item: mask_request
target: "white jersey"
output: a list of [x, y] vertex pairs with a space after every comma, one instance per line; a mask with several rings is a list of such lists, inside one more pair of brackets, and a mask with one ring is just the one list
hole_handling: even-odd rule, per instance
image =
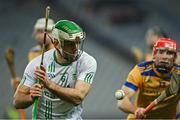
[[[50, 80], [61, 86], [65, 87], [74, 88], [76, 80], [81, 80], [86, 82], [90, 84], [92, 84], [94, 76], [96, 71], [97, 65], [96, 60], [85, 52], [82, 53], [78, 60], [68, 65], [64, 65], [57, 62], [55, 54], [56, 50], [55, 49], [51, 49], [44, 54], [44, 59], [43, 63], [46, 69], [46, 71]], [[51, 93], [48, 89], [43, 89], [43, 94], [39, 101], [38, 112], [38, 118], [46, 119], [50, 118], [55, 119], [61, 118], [59, 119], [81, 119], [81, 114], [83, 109], [82, 104], [75, 106], [72, 104], [63, 100], [62, 100], [55, 95]], [[23, 78], [21, 84], [23, 84], [29, 87], [36, 83], [35, 75], [34, 74], [36, 66], [40, 66], [41, 56], [39, 56], [30, 62], [27, 66], [25, 70]]]

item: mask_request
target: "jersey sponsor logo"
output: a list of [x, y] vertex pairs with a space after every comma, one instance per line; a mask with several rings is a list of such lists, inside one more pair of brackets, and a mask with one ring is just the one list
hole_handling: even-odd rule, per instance
[[144, 89], [146, 88], [142, 89], [142, 93], [148, 95], [152, 95], [159, 96], [161, 93], [162, 92], [161, 89], [156, 89], [152, 88], [151, 90], [151, 88], [147, 89], [149, 88]]
[[55, 77], [55, 74], [53, 73], [46, 73], [48, 74], [48, 78], [51, 79]]
[[146, 85], [149, 87], [155, 87], [166, 88], [169, 84], [169, 82], [167, 81], [158, 80], [154, 80], [153, 77], [151, 80], [151, 77], [148, 77], [145, 81]]
[[46, 89], [44, 91], [44, 95], [50, 98], [55, 99], [59, 97], [57, 97]]
[[49, 65], [47, 70], [48, 78], [51, 79], [55, 77], [55, 73], [54, 75], [55, 71], [55, 62], [54, 61]]

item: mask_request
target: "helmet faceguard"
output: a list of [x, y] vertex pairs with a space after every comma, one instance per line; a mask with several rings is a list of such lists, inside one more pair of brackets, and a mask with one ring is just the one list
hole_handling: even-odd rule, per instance
[[78, 59], [81, 54], [83, 50], [83, 42], [85, 37], [85, 33], [83, 31], [80, 26], [75, 23], [71, 21], [65, 20], [59, 20], [54, 26], [52, 31], [54, 39], [58, 40], [60, 44], [60, 49], [58, 50], [59, 52], [67, 61], [72, 62]]
[[[169, 38], [159, 38], [156, 42], [153, 48], [153, 60], [155, 61], [155, 65], [158, 71], [164, 73], [168, 73], [172, 68], [174, 63], [177, 56], [177, 53], [178, 49], [176, 41], [173, 40]], [[159, 56], [158, 52], [168, 52], [166, 53], [171, 54], [172, 57], [161, 58], [163, 57], [161, 56], [160, 58], [160, 54]]]

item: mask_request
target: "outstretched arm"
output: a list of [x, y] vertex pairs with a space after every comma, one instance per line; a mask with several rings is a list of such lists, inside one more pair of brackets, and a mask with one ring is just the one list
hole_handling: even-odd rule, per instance
[[79, 105], [84, 99], [90, 90], [91, 88], [90, 84], [87, 83], [81, 80], [77, 80], [76, 83], [75, 87], [73, 88], [65, 88], [58, 85], [52, 82], [51, 82], [49, 86], [46, 87], [51, 91], [51, 92], [55, 94], [60, 98], [69, 102], [75, 105]]
[[84, 99], [90, 90], [91, 89], [91, 85], [82, 80], [76, 80], [75, 87], [73, 88], [66, 88], [58, 85], [52, 81], [48, 79], [44, 66], [43, 68], [42, 66], [40, 70], [40, 67], [37, 67], [35, 73], [35, 74], [37, 78], [37, 79], [41, 79], [44, 86], [45, 87], [51, 91], [53, 93], [59, 97], [59, 98], [69, 102], [75, 105], [79, 105]]
[[117, 101], [117, 104], [118, 108], [127, 113], [132, 113], [133, 115], [136, 109], [137, 109], [130, 100], [133, 95], [134, 95], [135, 91], [134, 91], [131, 89], [125, 86], [123, 86], [122, 90], [124, 91], [126, 96], [122, 99]]
[[117, 104], [118, 108], [127, 113], [130, 113], [135, 115], [137, 119], [140, 119], [145, 118], [145, 112], [144, 114], [145, 109], [143, 108], [136, 107], [130, 100], [133, 95], [134, 95], [135, 91], [125, 86], [123, 86], [122, 90], [124, 91], [126, 95], [122, 100], [118, 100]]

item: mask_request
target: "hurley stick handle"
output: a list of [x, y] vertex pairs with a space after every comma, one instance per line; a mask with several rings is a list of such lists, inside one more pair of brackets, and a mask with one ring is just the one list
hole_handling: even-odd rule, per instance
[[40, 65], [43, 65], [44, 54], [45, 50], [46, 39], [47, 33], [47, 28], [49, 15], [50, 11], [50, 7], [48, 5], [46, 8], [45, 21], [45, 25], [44, 36], [42, 48], [42, 56]]
[[16, 73], [14, 61], [14, 50], [12, 48], [8, 48], [5, 53], [5, 57], [10, 71], [12, 78], [15, 79], [16, 77]]
[[[47, 30], [48, 20], [50, 11], [50, 7], [48, 5], [46, 8], [45, 23], [44, 37], [42, 49], [42, 55], [41, 59], [40, 68], [43, 64], [44, 55], [45, 49], [46, 40]], [[37, 120], [38, 108], [39, 101], [39, 97], [35, 97], [33, 109], [32, 119], [35, 120]], [[40, 84], [41, 82], [42, 81], [38, 79], [37, 82], [38, 83]]]
[[[5, 53], [5, 57], [10, 71], [11, 75], [13, 79], [16, 79], [16, 75], [15, 64], [14, 60], [15, 62], [14, 57], [14, 50], [12, 48], [8, 48]], [[19, 109], [18, 112], [19, 110], [20, 119], [22, 120], [26, 120], [26, 113], [25, 109]]]

